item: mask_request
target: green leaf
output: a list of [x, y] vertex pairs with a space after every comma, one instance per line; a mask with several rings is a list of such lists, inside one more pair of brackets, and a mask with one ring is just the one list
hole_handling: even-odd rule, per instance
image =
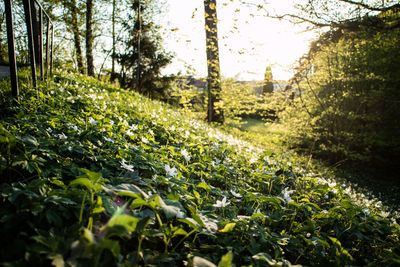
[[202, 188], [206, 190], [207, 191], [211, 191], [211, 189], [209, 185], [203, 182], [199, 183], [197, 186], [198, 188]]
[[222, 257], [218, 265], [218, 267], [232, 267], [232, 263], [233, 255], [231, 251], [230, 251]]
[[97, 207], [92, 210], [92, 214], [96, 214], [101, 213], [106, 210], [102, 207]]
[[102, 178], [102, 174], [98, 172], [94, 172], [83, 168], [79, 168], [79, 170], [85, 174], [78, 178], [85, 177], [86, 177], [90, 179], [93, 183], [94, 184], [98, 183], [101, 178]]
[[119, 242], [115, 240], [112, 240], [104, 238], [105, 239], [102, 239], [99, 245], [99, 247], [103, 249], [107, 249], [117, 258], [120, 254], [120, 249]]
[[119, 196], [124, 196], [136, 198], [141, 198], [141, 196], [137, 193], [136, 193], [129, 191], [120, 191], [116, 194]]
[[123, 227], [126, 231], [128, 233], [135, 231], [138, 221], [141, 220], [133, 216], [125, 214], [121, 214], [119, 215], [113, 216], [108, 222], [106, 225], [106, 229], [109, 230], [112, 228], [116, 228]]
[[179, 221], [186, 224], [190, 227], [194, 229], [194, 230], [198, 230], [200, 225], [192, 218], [186, 218], [184, 219], [178, 219], [178, 221]]
[[173, 237], [177, 236], [178, 235], [187, 235], [187, 233], [184, 229], [180, 228], [175, 231], [174, 232], [172, 236]]
[[167, 218], [171, 218], [175, 217], [178, 218], [182, 218], [186, 217], [185, 213], [181, 210], [181, 206], [179, 202], [172, 201], [168, 201], [169, 205], [167, 205], [161, 197], [159, 199], [161, 208], [166, 216]]
[[141, 198], [139, 198], [135, 199], [131, 204], [130, 207], [133, 209], [140, 208], [138, 207], [146, 206], [151, 207], [150, 203], [147, 203], [149, 202]]
[[257, 218], [263, 218], [266, 216], [264, 214], [259, 212], [259, 213], [254, 214], [249, 218], [252, 220], [256, 219]]
[[91, 181], [87, 178], [78, 178], [70, 182], [69, 186], [81, 186], [85, 187], [89, 190], [91, 190], [93, 189], [93, 185]]
[[236, 225], [236, 223], [230, 223], [226, 224], [224, 228], [221, 230], [219, 230], [219, 232], [228, 233], [226, 232], [231, 232], [234, 228]]
[[168, 194], [167, 197], [169, 200], [174, 201], [179, 201], [180, 199], [180, 198], [179, 194]]
[[52, 260], [52, 266], [58, 267], [62, 267], [66, 266], [66, 263], [65, 263], [62, 255], [61, 254], [57, 254], [55, 255], [50, 257]]
[[82, 233], [81, 238], [84, 244], [90, 245], [96, 243], [95, 238], [93, 234], [89, 229], [85, 228], [84, 228]]
[[26, 144], [28, 144], [36, 147], [40, 145], [39, 144], [36, 138], [32, 136], [23, 136], [21, 139], [21, 141], [25, 143]]
[[253, 259], [259, 260], [267, 262], [270, 266], [275, 266], [277, 263], [277, 261], [272, 258], [268, 253], [259, 253], [257, 254], [252, 256]]

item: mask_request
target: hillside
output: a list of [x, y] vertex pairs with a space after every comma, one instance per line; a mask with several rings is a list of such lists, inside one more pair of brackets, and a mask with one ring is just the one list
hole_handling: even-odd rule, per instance
[[186, 117], [162, 103], [151, 101], [141, 96], [86, 77], [60, 72], [53, 82], [37, 91], [25, 91], [18, 106], [10, 106], [6, 100], [6, 93], [1, 91], [0, 161], [2, 207], [0, 211], [2, 244], [0, 263], [6, 266], [118, 266], [232, 266], [236, 266], [345, 265], [393, 266], [400, 263], [399, 227], [393, 214], [389, 214], [378, 200], [370, 200], [348, 188], [340, 186], [330, 179], [306, 171], [283, 156], [273, 157], [260, 147], [238, 139], [206, 124]]

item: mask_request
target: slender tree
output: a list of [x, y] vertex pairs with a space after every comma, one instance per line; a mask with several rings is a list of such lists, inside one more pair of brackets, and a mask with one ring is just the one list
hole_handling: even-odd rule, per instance
[[3, 14], [0, 14], [0, 61], [1, 63], [4, 59], [4, 51], [3, 51], [4, 49], [2, 43], [2, 31], [3, 27], [2, 27], [4, 19], [4, 18]]
[[65, 20], [72, 32], [74, 37], [74, 45], [77, 63], [78, 69], [79, 72], [83, 74], [84, 73], [83, 60], [81, 45], [80, 33], [78, 19], [78, 10], [76, 0], [71, 0], [69, 1], [65, 0], [64, 3], [64, 7], [66, 7], [70, 12], [70, 18], [68, 18], [68, 14], [65, 15]]
[[263, 94], [268, 93], [272, 93], [274, 88], [273, 85], [273, 80], [272, 71], [270, 66], [267, 66], [266, 69], [264, 77], [263, 92]]
[[205, 16], [206, 45], [207, 60], [208, 74], [208, 104], [207, 121], [212, 122], [223, 123], [224, 119], [222, 107], [218, 107], [217, 103], [221, 101], [221, 84], [220, 71], [219, 52], [218, 41], [217, 18], [217, 11], [216, 0], [204, 0]]
[[111, 75], [110, 79], [112, 83], [116, 78], [115, 68], [116, 56], [116, 29], [115, 31], [116, 24], [116, 20], [117, 4], [117, 0], [113, 0], [112, 3], [112, 52], [111, 57], [112, 61], [111, 70]]
[[93, 0], [87, 0], [86, 3], [86, 50], [87, 70], [87, 74], [90, 76], [94, 76], [94, 67], [93, 48], [93, 43], [94, 39], [93, 32], [93, 9], [94, 7]]
[[[167, 97], [167, 92], [173, 77], [161, 76], [161, 69], [170, 63], [172, 58], [171, 55], [160, 49], [161, 45], [161, 38], [157, 33], [154, 25], [148, 13], [151, 2], [147, 1], [143, 1], [139, 6], [139, 1], [136, 0], [131, 7], [134, 12], [126, 22], [124, 26], [125, 30], [129, 33], [127, 38], [122, 45], [122, 53], [118, 54], [118, 61], [121, 66], [121, 72], [118, 76], [121, 86], [127, 89], [134, 90], [144, 95], [154, 98], [159, 98], [163, 99]], [[138, 16], [139, 7], [142, 16]], [[140, 42], [140, 52], [138, 45]]]

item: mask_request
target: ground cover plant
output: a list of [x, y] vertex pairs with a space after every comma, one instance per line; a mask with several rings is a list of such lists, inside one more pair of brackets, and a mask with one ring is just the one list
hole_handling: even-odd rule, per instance
[[23, 92], [19, 105], [10, 105], [2, 91], [0, 138], [0, 168], [2, 204], [0, 214], [2, 243], [0, 262], [5, 266], [204, 266], [232, 266], [349, 265], [394, 266], [400, 263], [399, 230], [395, 215], [388, 213], [378, 200], [366, 198], [348, 188], [341, 187], [332, 180], [301, 168], [282, 155], [274, 156], [258, 147], [196, 120], [183, 116], [177, 111], [141, 96], [86, 77], [63, 72], [56, 75], [54, 81], [36, 91], [22, 84]]

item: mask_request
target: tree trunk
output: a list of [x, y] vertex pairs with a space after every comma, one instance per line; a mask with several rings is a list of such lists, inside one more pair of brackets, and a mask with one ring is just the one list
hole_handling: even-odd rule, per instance
[[4, 53], [3, 52], [2, 37], [2, 32], [3, 18], [3, 14], [0, 14], [0, 63], [4, 60], [3, 55]]
[[208, 122], [212, 122], [223, 123], [224, 119], [222, 107], [216, 107], [216, 105], [221, 99], [220, 65], [219, 60], [218, 33], [217, 28], [217, 21], [216, 0], [204, 0], [205, 14], [206, 45], [207, 58], [208, 74], [208, 111], [207, 118]]
[[78, 13], [76, 4], [76, 0], [71, 0], [70, 4], [71, 6], [71, 26], [74, 37], [74, 43], [78, 68], [78, 71], [83, 74], [84, 74], [83, 60], [82, 54], [80, 37], [78, 21]]
[[94, 69], [93, 48], [93, 17], [93, 0], [87, 0], [86, 5], [86, 49], [87, 69], [87, 74], [90, 76], [94, 76]]
[[116, 36], [115, 32], [116, 14], [116, 0], [113, 0], [112, 5], [113, 10], [112, 11], [112, 53], [111, 60], [112, 58], [111, 75], [110, 79], [112, 83], [116, 78], [115, 69], [116, 51]]

